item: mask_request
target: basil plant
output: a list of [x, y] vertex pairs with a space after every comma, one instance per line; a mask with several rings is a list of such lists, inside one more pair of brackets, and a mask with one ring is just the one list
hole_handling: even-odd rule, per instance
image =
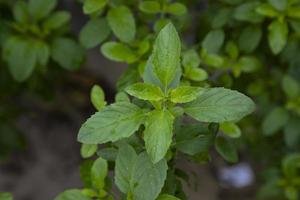
[[107, 180], [109, 165], [108, 161], [114, 161], [114, 177], [113, 182], [121, 193], [121, 198], [137, 200], [174, 199], [185, 198], [182, 193], [170, 184], [179, 184], [168, 180], [174, 175], [175, 164], [178, 157], [178, 152], [182, 152], [188, 155], [200, 154], [208, 151], [211, 146], [215, 144], [217, 151], [228, 161], [235, 162], [238, 158], [229, 139], [223, 135], [218, 134], [218, 123], [224, 124], [238, 121], [255, 110], [255, 105], [250, 98], [236, 91], [219, 87], [215, 88], [208, 88], [192, 86], [181, 84], [182, 75], [181, 62], [181, 41], [173, 24], [169, 23], [160, 31], [155, 40], [152, 53], [149, 57], [141, 81], [127, 86], [123, 92], [117, 94], [115, 103], [106, 106], [103, 92], [100, 87], [95, 86], [92, 91], [92, 101], [98, 111], [85, 122], [80, 129], [77, 140], [83, 144], [81, 151], [84, 157], [89, 157], [97, 151], [97, 145], [104, 144], [98, 152], [99, 157], [92, 165], [90, 173], [91, 179], [90, 187], [82, 190], [68, 190], [58, 196], [56, 200], [67, 199], [74, 195], [74, 199], [118, 199], [110, 193], [111, 182]]

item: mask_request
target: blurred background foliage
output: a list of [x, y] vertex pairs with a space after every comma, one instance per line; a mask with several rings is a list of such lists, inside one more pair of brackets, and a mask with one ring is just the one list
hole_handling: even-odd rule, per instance
[[[219, 86], [235, 89], [252, 97], [257, 105], [256, 112], [237, 124], [222, 124], [220, 130], [234, 145], [241, 159], [251, 163], [257, 179], [257, 194], [254, 198], [269, 199], [284, 199], [295, 200], [299, 199], [300, 177], [299, 167], [300, 135], [300, 56], [300, 0], [181, 0], [175, 1], [163, 0], [151, 1], [123, 0], [95, 1], [91, 0], [71, 1], [82, 8], [82, 12], [89, 17], [77, 37], [70, 28], [71, 15], [69, 11], [60, 9], [61, 5], [57, 5], [58, 1], [50, 0], [36, 0], [22, 1], [0, 0], [0, 46], [1, 50], [0, 71], [0, 159], [6, 159], [13, 150], [26, 148], [26, 140], [15, 126], [15, 118], [26, 111], [16, 105], [19, 97], [31, 95], [49, 102], [56, 100], [56, 87], [62, 87], [69, 89], [75, 84], [85, 84], [85, 90], [97, 81], [92, 77], [86, 80], [77, 73], [69, 72], [79, 69], [84, 62], [85, 53], [90, 49], [98, 48], [101, 54], [109, 60], [124, 63], [128, 66], [117, 82], [116, 92], [122, 92], [125, 87], [140, 80], [156, 34], [164, 25], [171, 21], [175, 24], [183, 41], [182, 62], [183, 77], [181, 84], [204, 86]], [[203, 151], [195, 151], [190, 157], [200, 163], [209, 161], [208, 149], [204, 156]]]

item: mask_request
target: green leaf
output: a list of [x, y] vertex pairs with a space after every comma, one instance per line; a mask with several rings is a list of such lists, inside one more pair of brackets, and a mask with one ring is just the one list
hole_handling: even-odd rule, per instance
[[37, 21], [42, 19], [49, 15], [54, 9], [56, 7], [57, 1], [58, 0], [29, 0], [29, 11], [32, 17], [34, 17], [35, 21], [36, 19]]
[[291, 178], [297, 176], [298, 169], [300, 168], [300, 154], [298, 153], [291, 153], [291, 154], [285, 157], [282, 162], [282, 170], [284, 174], [287, 178]]
[[217, 68], [221, 67], [224, 63], [224, 58], [218, 55], [214, 54], [208, 54], [210, 55], [205, 55], [207, 56], [203, 57], [203, 62], [209, 66], [215, 67]]
[[277, 17], [280, 15], [280, 12], [277, 11], [274, 7], [269, 4], [265, 3], [263, 3], [261, 4], [257, 7], [255, 11], [259, 14], [263, 16], [272, 17], [270, 18]]
[[197, 120], [205, 122], [217, 122], [235, 121], [239, 120], [254, 111], [255, 107], [254, 102], [248, 97], [236, 91], [223, 88], [212, 88], [208, 89], [194, 101], [185, 105], [184, 107], [187, 114]]
[[115, 182], [119, 189], [125, 194], [130, 191], [130, 182], [132, 178], [134, 172], [133, 169], [135, 164], [138, 157], [135, 151], [131, 146], [127, 144], [123, 144], [119, 149], [116, 161], [115, 168]]
[[276, 54], [280, 53], [285, 46], [287, 42], [288, 32], [288, 28], [286, 23], [285, 22], [281, 22], [277, 20], [275, 20], [268, 26], [269, 33], [268, 35], [269, 45], [273, 53]]
[[109, 142], [109, 141], [114, 142], [122, 138], [128, 137], [137, 131], [143, 120], [144, 115], [141, 109], [133, 104], [125, 102], [120, 102], [118, 103], [112, 104], [106, 107], [89, 118], [83, 125], [79, 131], [78, 140], [80, 142], [90, 144], [99, 144]]
[[139, 8], [142, 12], [147, 13], [153, 14], [158, 13], [161, 11], [160, 4], [156, 1], [144, 1], [139, 4]]
[[129, 8], [125, 6], [118, 6], [120, 7], [111, 8], [108, 13], [107, 15], [107, 19], [110, 26], [115, 36], [123, 42], [127, 42], [128, 43], [134, 40], [136, 32], [136, 28], [134, 16]]
[[98, 148], [98, 146], [94, 144], [82, 144], [80, 151], [82, 157], [84, 158], [88, 158], [94, 155], [96, 152]]
[[155, 164], [152, 163], [149, 157], [146, 153], [142, 153], [137, 156], [135, 150], [130, 146], [125, 144], [120, 147], [116, 162], [115, 169], [115, 181], [117, 186], [123, 193], [131, 195], [133, 199], [146, 200], [152, 200], [156, 199], [160, 192], [164, 184], [166, 178], [167, 166], [166, 160], [164, 159], [159, 162]]
[[215, 147], [217, 151], [226, 161], [234, 163], [238, 161], [238, 156], [237, 151], [233, 143], [228, 139], [224, 137], [218, 137], [216, 138]]
[[220, 8], [214, 16], [212, 16], [212, 28], [215, 29], [221, 28], [229, 22], [227, 21], [229, 21], [233, 11], [232, 10], [231, 8]]
[[213, 30], [208, 33], [204, 39], [202, 43], [202, 47], [206, 50], [208, 54], [213, 54], [218, 52], [222, 46], [224, 42], [225, 36], [224, 31], [220, 29], [216, 29], [218, 30]]
[[69, 13], [65, 11], [58, 11], [52, 14], [44, 21], [43, 26], [47, 29], [51, 29], [49, 30], [56, 29], [57, 29], [65, 25], [70, 21], [71, 17], [70, 13]]
[[143, 100], [156, 101], [158, 101], [164, 98], [164, 94], [159, 87], [148, 83], [136, 83], [126, 88], [125, 91], [132, 96], [136, 97]]
[[171, 14], [179, 16], [184, 15], [187, 11], [187, 9], [185, 5], [181, 3], [175, 2], [177, 3], [173, 3], [169, 4], [166, 8], [166, 11]]
[[84, 14], [92, 14], [98, 12], [107, 4], [107, 0], [84, 0], [83, 10]]
[[167, 170], [168, 168], [166, 160], [164, 159], [159, 162], [155, 164], [152, 163], [149, 157], [146, 153], [141, 153], [138, 157], [133, 169], [133, 176], [131, 181], [130, 182], [131, 188], [133, 195], [134, 199], [145, 200], [152, 200], [156, 199], [162, 189], [163, 186], [166, 178]]
[[110, 29], [106, 19], [100, 19], [96, 18], [91, 20], [84, 26], [80, 32], [79, 39], [81, 44], [86, 48], [92, 48], [102, 43], [108, 37], [110, 33]]
[[184, 67], [184, 73], [183, 75], [184, 77], [193, 81], [203, 81], [207, 79], [208, 77], [208, 75], [206, 71], [200, 68], [188, 67]]
[[76, 200], [74, 199], [79, 200], [91, 200], [90, 198], [83, 195], [79, 189], [69, 189], [71, 190], [67, 190], [60, 194], [56, 197], [55, 198], [54, 200]]
[[268, 1], [272, 6], [278, 10], [282, 11], [286, 10], [288, 4], [288, 0], [268, 0]]
[[170, 90], [170, 95], [169, 93], [170, 99], [171, 101], [175, 103], [185, 103], [190, 102], [194, 100], [200, 95], [204, 92], [204, 90], [203, 88], [188, 86], [181, 86], [174, 89]]
[[202, 124], [188, 124], [190, 125], [185, 125], [181, 126], [175, 130], [176, 138], [176, 143], [175, 147], [180, 151], [184, 153], [192, 156], [197, 154], [200, 153], [207, 152], [212, 144], [213, 144], [214, 135], [207, 127]]
[[174, 196], [166, 194], [162, 194], [155, 200], [180, 200], [180, 199]]
[[286, 95], [291, 99], [296, 98], [300, 93], [300, 89], [299, 84], [295, 79], [288, 75], [285, 75], [282, 80], [282, 88]]
[[103, 109], [107, 103], [105, 100], [105, 95], [103, 90], [100, 86], [96, 85], [95, 84], [92, 88], [90, 95], [90, 98], [92, 103], [95, 108], [99, 111]]
[[180, 63], [181, 45], [180, 39], [175, 28], [172, 23], [167, 24], [159, 33], [155, 41], [154, 47], [152, 55], [151, 62], [154, 74], [155, 74], [162, 84], [164, 88], [167, 88], [172, 81], [173, 81], [177, 71], [180, 67]]
[[262, 31], [260, 27], [254, 26], [247, 26], [247, 27], [243, 29], [238, 39], [239, 45], [240, 50], [245, 52], [246, 53], [250, 53], [254, 51], [256, 49], [260, 42], [262, 37]]
[[118, 152], [116, 148], [110, 147], [111, 148], [106, 148], [100, 149], [97, 153], [97, 155], [105, 159], [106, 160], [111, 161], [115, 161], [117, 157]]
[[0, 199], [3, 200], [13, 200], [13, 198], [12, 194], [5, 192], [0, 192]]
[[14, 19], [18, 22], [23, 23], [27, 23], [29, 21], [30, 15], [29, 17], [29, 12], [27, 4], [26, 5], [25, 1], [17, 1], [14, 5], [12, 10], [13, 12]]
[[288, 186], [286, 187], [284, 193], [285, 191], [285, 197], [286, 195], [287, 199], [292, 200], [297, 200], [299, 196], [298, 188], [297, 188], [294, 186]]
[[300, 144], [300, 122], [299, 118], [291, 118], [285, 126], [284, 129], [284, 136], [285, 144], [289, 147], [295, 147]]
[[224, 122], [226, 123], [221, 123], [220, 126], [220, 130], [226, 135], [232, 138], [239, 138], [241, 135], [241, 131], [239, 127], [234, 123], [230, 122]]
[[230, 59], [235, 60], [238, 58], [239, 54], [239, 50], [235, 42], [231, 40], [227, 42], [225, 46], [225, 51], [228, 55]]
[[267, 115], [263, 122], [262, 127], [263, 133], [268, 136], [274, 134], [286, 125], [289, 119], [289, 115], [288, 111], [283, 108], [279, 107], [276, 107]]
[[236, 64], [240, 67], [238, 68], [242, 71], [246, 73], [251, 73], [256, 71], [262, 67], [262, 64], [258, 58], [253, 56], [244, 56], [240, 57], [240, 58]]
[[84, 58], [84, 51], [81, 46], [76, 43], [75, 41], [68, 38], [55, 38], [51, 45], [51, 55], [54, 61], [55, 61], [62, 67], [68, 70], [74, 70], [78, 69], [83, 62]]
[[289, 9], [288, 7], [287, 14], [288, 16], [292, 18], [299, 19], [300, 19], [300, 7], [290, 7]]
[[36, 40], [38, 41], [34, 41], [34, 47], [36, 55], [37, 63], [41, 65], [42, 66], [46, 66], [49, 60], [50, 54], [50, 48], [47, 43], [46, 43], [43, 41]]
[[191, 67], [195, 68], [199, 67], [199, 66], [201, 62], [201, 60], [197, 52], [193, 49], [187, 51], [183, 54], [182, 65], [185, 67]]
[[103, 189], [105, 185], [105, 179], [107, 175], [108, 171], [108, 166], [107, 161], [100, 157], [96, 160], [95, 160], [91, 169], [91, 172], [92, 182], [95, 187], [100, 190], [101, 189]]
[[147, 152], [151, 159], [153, 163], [156, 163], [163, 159], [167, 152], [170, 146], [172, 141], [173, 131], [173, 122], [174, 118], [170, 112], [166, 110], [167, 111], [158, 110], [154, 110], [148, 114], [147, 119], [146, 117], [144, 136], [145, 144]]
[[9, 69], [10, 72], [15, 80], [20, 82], [24, 81], [29, 78], [29, 77], [32, 73], [36, 65], [37, 59], [37, 55], [35, 49], [36, 48], [32, 48], [34, 45], [33, 41], [29, 40], [25, 40], [17, 37], [10, 37], [5, 43], [3, 47], [3, 59], [7, 62]]
[[107, 58], [114, 61], [131, 63], [135, 62], [138, 58], [136, 54], [128, 47], [121, 43], [115, 42], [105, 42], [101, 47], [101, 53]]
[[251, 2], [246, 2], [242, 4], [241, 4], [237, 7], [235, 9], [233, 14], [235, 19], [242, 21], [245, 21], [255, 23], [259, 23], [263, 20], [263, 16], [259, 15], [255, 10], [260, 4], [259, 2], [255, 1], [249, 1]]

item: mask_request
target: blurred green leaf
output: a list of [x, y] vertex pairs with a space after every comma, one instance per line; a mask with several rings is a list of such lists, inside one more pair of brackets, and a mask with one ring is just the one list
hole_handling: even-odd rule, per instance
[[130, 42], [134, 40], [136, 32], [136, 26], [134, 17], [131, 11], [128, 7], [124, 6], [118, 6], [120, 7], [111, 8], [107, 14], [107, 18], [109, 25], [111, 28], [115, 36], [123, 42], [129, 43]]
[[144, 1], [139, 4], [139, 9], [143, 12], [152, 14], [159, 13], [161, 11], [160, 4], [156, 1]]
[[233, 143], [228, 139], [224, 137], [219, 136], [218, 138], [217, 136], [215, 143], [215, 147], [217, 151], [226, 161], [234, 163], [238, 161], [238, 154], [236, 149]]
[[276, 107], [269, 113], [268, 114], [265, 118], [262, 125], [263, 134], [267, 136], [275, 134], [277, 132], [284, 127], [287, 123], [289, 119], [289, 115], [288, 111], [283, 108], [279, 107]]
[[28, 3], [29, 9], [29, 11], [32, 17], [34, 17], [35, 20], [40, 20], [46, 17], [47, 16], [53, 11], [57, 4], [57, 0], [29, 0], [29, 5]]
[[219, 51], [222, 46], [224, 42], [225, 36], [224, 31], [220, 29], [216, 29], [218, 30], [213, 30], [208, 33], [202, 42], [202, 46], [207, 52], [209, 54], [217, 53]]
[[84, 60], [84, 51], [81, 46], [77, 44], [74, 40], [67, 38], [55, 38], [51, 45], [51, 56], [53, 59], [55, 61], [62, 67], [68, 70], [74, 70], [78, 69], [83, 62]]
[[101, 47], [101, 51], [104, 56], [109, 59], [114, 61], [131, 63], [135, 62], [137, 60], [137, 56], [134, 51], [124, 44], [123, 43], [113, 42], [105, 42]]
[[98, 12], [102, 9], [103, 9], [106, 4], [107, 4], [107, 0], [84, 0], [83, 11], [86, 14], [92, 14]]
[[268, 26], [269, 33], [268, 35], [269, 45], [274, 55], [280, 53], [285, 46], [287, 42], [288, 32], [288, 28], [286, 23], [276, 20], [275, 20]]
[[96, 85], [94, 85], [91, 90], [90, 97], [92, 103], [95, 108], [99, 111], [103, 109], [107, 103], [105, 100], [105, 94], [103, 90], [100, 86]]

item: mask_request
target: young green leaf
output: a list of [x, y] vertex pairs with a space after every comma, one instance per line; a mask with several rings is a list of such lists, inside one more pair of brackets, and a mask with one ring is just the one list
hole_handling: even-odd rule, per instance
[[148, 83], [136, 83], [126, 88], [125, 91], [132, 96], [136, 97], [143, 100], [154, 101], [158, 101], [163, 99], [164, 98], [164, 94], [159, 87]]
[[107, 4], [107, 0], [85, 0], [84, 3], [83, 8], [83, 12], [86, 14], [92, 14], [98, 12], [102, 9], [103, 9], [106, 4]]
[[184, 108], [186, 113], [197, 120], [205, 122], [217, 122], [236, 121], [240, 119], [254, 111], [255, 105], [253, 101], [248, 97], [236, 91], [223, 88], [212, 88], [208, 89], [194, 101], [185, 105]]
[[115, 42], [105, 42], [101, 47], [101, 51], [104, 56], [109, 59], [114, 61], [123, 62], [132, 63], [136, 61], [138, 57], [137, 56], [130, 48], [121, 43]]
[[90, 96], [91, 101], [94, 107], [99, 111], [103, 109], [107, 103], [105, 100], [105, 95], [103, 90], [100, 86], [96, 85], [95, 84], [92, 88]]
[[111, 8], [108, 13], [107, 18], [109, 24], [112, 30], [116, 37], [120, 39], [123, 42], [130, 42], [135, 39], [136, 29], [135, 20], [133, 15], [131, 11], [128, 7], [124, 6], [118, 6], [120, 7]]
[[108, 166], [107, 161], [100, 157], [96, 160], [95, 160], [91, 169], [91, 173], [92, 181], [93, 185], [98, 189], [103, 189], [105, 185], [105, 179], [107, 175], [108, 171]]
[[67, 38], [57, 38], [52, 42], [51, 49], [51, 55], [54, 61], [55, 61], [62, 67], [68, 70], [74, 70], [78, 69], [83, 62], [84, 60], [84, 51], [81, 46], [77, 44], [74, 40]]
[[52, 14], [48, 17], [46, 19], [43, 24], [43, 25], [45, 28], [50, 30], [57, 29], [63, 26], [69, 22], [71, 18], [71, 14], [65, 11], [58, 11]]
[[82, 157], [84, 158], [88, 158], [92, 156], [96, 153], [98, 146], [95, 144], [82, 144], [80, 151]]
[[289, 119], [289, 115], [288, 111], [283, 108], [279, 107], [276, 107], [267, 115], [263, 122], [262, 127], [263, 133], [268, 136], [274, 134], [286, 125]]
[[233, 143], [228, 139], [224, 137], [217, 137], [215, 143], [215, 147], [217, 151], [223, 158], [229, 162], [230, 162], [234, 163], [238, 161], [238, 156], [237, 151]]
[[92, 199], [82, 194], [82, 192], [78, 189], [69, 189], [71, 190], [67, 190], [60, 194], [56, 197], [55, 198], [54, 200], [76, 200], [74, 199], [79, 200], [90, 200]]
[[170, 145], [171, 145], [173, 133], [173, 122], [174, 118], [170, 112], [166, 110], [166, 111], [159, 110], [155, 110], [151, 112], [150, 112], [147, 118], [146, 117], [144, 136], [145, 144], [147, 152], [151, 159], [153, 163], [156, 163], [163, 159], [168, 150]]
[[35, 48], [31, 48], [34, 46], [34, 42], [30, 40], [26, 40], [16, 37], [10, 37], [5, 43], [3, 49], [3, 59], [7, 62], [9, 69], [10, 72], [15, 80], [20, 82], [24, 81], [29, 78], [29, 77], [32, 73], [36, 65], [37, 61], [37, 53]]
[[218, 52], [222, 46], [224, 42], [225, 36], [224, 31], [220, 29], [216, 29], [218, 30], [213, 30], [208, 33], [204, 39], [202, 43], [202, 47], [206, 50], [208, 54], [211, 54], [218, 53]]
[[180, 86], [174, 89], [170, 90], [170, 100], [175, 103], [185, 103], [190, 102], [194, 100], [205, 91], [203, 90], [205, 89], [196, 87], [188, 86]]
[[288, 30], [288, 28], [286, 22], [282, 22], [278, 20], [274, 20], [268, 27], [269, 33], [268, 35], [269, 45], [273, 53], [276, 54], [280, 53], [285, 46], [287, 42]]
[[86, 48], [92, 48], [98, 45], [104, 41], [109, 35], [110, 33], [110, 29], [106, 19], [100, 19], [96, 18], [89, 21], [82, 29], [79, 36], [80, 43]]
[[162, 194], [155, 200], [180, 200], [180, 199], [174, 196], [166, 194]]
[[103, 109], [92, 116], [85, 122], [79, 131], [78, 140], [80, 142], [90, 144], [98, 144], [105, 143], [110, 141], [113, 142], [119, 140], [119, 139], [128, 137], [134, 133], [139, 127], [143, 121], [144, 115], [141, 109], [133, 104], [125, 102], [120, 102], [108, 106]]
[[180, 68], [180, 64], [181, 44], [180, 39], [176, 30], [172, 23], [167, 24], [159, 33], [155, 41], [154, 47], [151, 60], [152, 67], [155, 74], [162, 84], [164, 88], [167, 88], [172, 81], [173, 81], [177, 71], [177, 68]]
[[147, 13], [153, 14], [158, 13], [161, 11], [160, 4], [156, 1], [144, 1], [139, 4], [139, 8], [142, 12]]
[[184, 15], [187, 11], [187, 9], [185, 5], [181, 3], [175, 2], [177, 3], [173, 3], [169, 4], [166, 8], [166, 11], [171, 14], [179, 16]]
[[34, 17], [35, 21], [36, 19], [37, 21], [42, 19], [49, 15], [54, 9], [56, 7], [57, 1], [58, 0], [29, 0], [29, 5], [28, 3], [29, 9], [29, 11], [32, 17]]
[[239, 138], [241, 135], [241, 131], [239, 127], [234, 123], [230, 122], [224, 122], [226, 123], [221, 123], [220, 126], [220, 130], [226, 135], [232, 138]]

